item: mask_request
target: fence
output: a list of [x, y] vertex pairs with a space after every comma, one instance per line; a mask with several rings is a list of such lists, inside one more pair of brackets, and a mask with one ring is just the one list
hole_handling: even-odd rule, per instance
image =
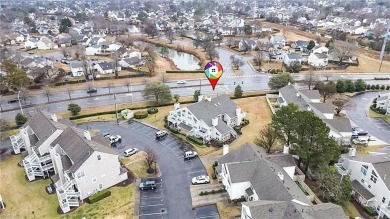
[[274, 108], [271, 103], [269, 99], [270, 98], [278, 98], [278, 95], [276, 94], [266, 94], [266, 99], [268, 106], [269, 106], [272, 113], [275, 114], [275, 112]]

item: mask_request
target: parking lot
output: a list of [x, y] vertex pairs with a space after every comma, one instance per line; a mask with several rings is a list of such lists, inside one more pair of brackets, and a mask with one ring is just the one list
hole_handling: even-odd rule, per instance
[[144, 124], [134, 121], [129, 122], [118, 126], [113, 122], [98, 122], [83, 124], [79, 127], [86, 129], [99, 129], [101, 134], [107, 132], [116, 135], [122, 135], [122, 142], [113, 149], [122, 155], [125, 150], [131, 148], [137, 148], [141, 151], [150, 148], [154, 150], [157, 155], [157, 162], [161, 171], [161, 178], [156, 178], [157, 190], [140, 191], [140, 197], [139, 217], [142, 219], [163, 218], [196, 218], [200, 219], [217, 218], [218, 212], [215, 206], [211, 207], [192, 210], [190, 189], [191, 179], [196, 176], [206, 174], [206, 170], [199, 158], [197, 158], [185, 161], [183, 156], [185, 151], [192, 149], [181, 141], [170, 135], [159, 141], [155, 140], [155, 134], [157, 130]]

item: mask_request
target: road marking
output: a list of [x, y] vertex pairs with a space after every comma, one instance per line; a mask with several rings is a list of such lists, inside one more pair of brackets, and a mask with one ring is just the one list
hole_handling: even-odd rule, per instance
[[162, 196], [156, 196], [154, 197], [146, 197], [148, 198], [141, 197], [141, 201], [143, 199], [161, 199], [162, 202], [162, 199], [163, 201]]
[[195, 171], [187, 172], [187, 174], [189, 174], [205, 171], [203, 170], [197, 170], [199, 171]]
[[168, 212], [166, 211], [163, 212], [155, 213], [144, 214], [140, 214], [139, 216], [143, 216], [156, 215], [166, 214]]
[[156, 204], [154, 205], [144, 205], [139, 207], [151, 207], [165, 205], [163, 204]]
[[226, 89], [230, 92], [230, 90], [227, 85], [224, 85]]
[[219, 218], [219, 214], [215, 213], [216, 214], [213, 214], [205, 216], [200, 217], [196, 217], [196, 219], [200, 219], [211, 218], [215, 218], [213, 217], [218, 216]]

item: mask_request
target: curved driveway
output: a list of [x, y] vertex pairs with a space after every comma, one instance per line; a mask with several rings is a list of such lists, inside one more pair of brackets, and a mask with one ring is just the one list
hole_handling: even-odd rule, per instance
[[160, 218], [170, 218], [175, 219], [180, 218], [191, 219], [197, 217], [196, 212], [192, 209], [192, 205], [190, 191], [190, 181], [192, 177], [199, 175], [206, 174], [205, 169], [199, 158], [193, 159], [188, 161], [184, 161], [183, 156], [184, 151], [188, 149], [187, 145], [180, 141], [169, 135], [164, 140], [156, 141], [154, 137], [156, 130], [148, 126], [134, 121], [117, 126], [114, 122], [98, 122], [83, 124], [79, 126], [84, 129], [99, 129], [101, 133], [108, 132], [112, 134], [118, 134], [122, 136], [122, 143], [114, 149], [121, 155], [123, 151], [129, 148], [135, 147], [142, 151], [148, 148], [153, 149], [157, 155], [157, 161], [162, 174], [162, 192], [155, 190], [156, 194], [151, 196], [155, 198], [151, 204], [149, 199], [141, 200], [141, 204], [139, 214], [141, 219]]
[[368, 113], [369, 107], [373, 99], [379, 95], [379, 92], [368, 92], [357, 95], [352, 98], [350, 106], [346, 109], [348, 117], [350, 118], [353, 123], [365, 130], [371, 135], [374, 136], [380, 140], [390, 144], [390, 125], [385, 122], [379, 118], [372, 118], [368, 117]]

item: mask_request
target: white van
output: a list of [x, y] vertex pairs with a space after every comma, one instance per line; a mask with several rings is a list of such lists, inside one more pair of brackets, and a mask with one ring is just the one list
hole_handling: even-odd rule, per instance
[[196, 157], [197, 156], [198, 156], [197, 152], [193, 151], [186, 151], [184, 154], [184, 159], [191, 159]]
[[158, 131], [156, 134], [156, 139], [160, 139], [166, 136], [167, 135], [167, 131]]

